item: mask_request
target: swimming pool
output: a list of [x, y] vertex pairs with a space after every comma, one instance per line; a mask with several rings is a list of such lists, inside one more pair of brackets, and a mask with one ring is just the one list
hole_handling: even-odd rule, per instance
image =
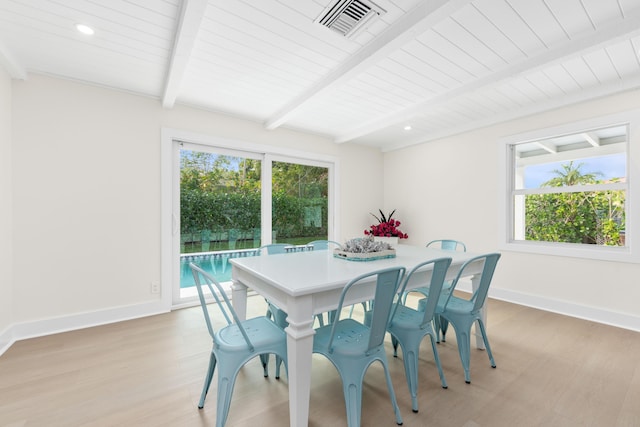
[[[194, 278], [189, 265], [192, 262], [200, 267], [221, 283], [231, 281], [231, 269], [230, 259], [242, 257], [255, 256], [259, 254], [257, 247], [250, 249], [210, 252], [206, 252], [186, 254], [181, 254], [180, 259], [180, 288], [189, 288], [195, 286]], [[287, 252], [296, 252], [300, 251], [313, 250], [313, 246], [305, 245], [293, 245], [286, 248]]]

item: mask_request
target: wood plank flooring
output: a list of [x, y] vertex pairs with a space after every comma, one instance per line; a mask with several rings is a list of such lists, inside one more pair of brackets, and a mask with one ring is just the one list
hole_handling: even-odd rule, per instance
[[[449, 332], [447, 342], [438, 346], [449, 388], [441, 389], [428, 342], [424, 342], [421, 350], [419, 372], [420, 413], [412, 413], [401, 356], [393, 359], [389, 338], [387, 347], [394, 385], [404, 420], [404, 426], [506, 426], [640, 426], [640, 333], [616, 328], [490, 299], [488, 326], [489, 336], [498, 369], [491, 369], [485, 351], [472, 349], [471, 384], [465, 384], [453, 330]], [[211, 346], [199, 306], [161, 315], [17, 342], [0, 359], [0, 426], [215, 426], [216, 375], [203, 411], [196, 409]], [[288, 392], [286, 374], [280, 381], [273, 378], [274, 362], [271, 358], [271, 377], [265, 379], [256, 358], [240, 372], [236, 383], [227, 426], [240, 427], [288, 427]], [[309, 426], [346, 426], [344, 403], [340, 379], [334, 367], [321, 356], [314, 354]], [[365, 377], [362, 416], [362, 426], [396, 426], [380, 365], [374, 363]], [[256, 296], [249, 299], [250, 315], [264, 314], [264, 299]]]

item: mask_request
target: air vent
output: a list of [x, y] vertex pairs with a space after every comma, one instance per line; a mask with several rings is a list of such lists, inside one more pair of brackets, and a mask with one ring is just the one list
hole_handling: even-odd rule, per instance
[[327, 7], [316, 21], [322, 25], [335, 31], [346, 37], [353, 37], [376, 18], [386, 12], [374, 3], [370, 1], [362, 0], [338, 0], [337, 2]]

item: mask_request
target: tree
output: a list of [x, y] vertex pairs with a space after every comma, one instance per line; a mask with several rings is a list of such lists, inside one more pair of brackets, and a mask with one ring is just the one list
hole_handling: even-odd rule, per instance
[[[607, 191], [593, 191], [541, 194], [530, 195], [526, 197], [525, 206], [525, 234], [527, 240], [590, 244], [623, 245], [621, 234], [625, 227], [624, 214], [625, 192], [620, 190], [609, 190]], [[562, 165], [562, 169], [552, 171], [557, 175], [541, 185], [544, 187], [567, 187], [603, 183], [597, 179], [600, 173], [584, 173], [580, 170], [584, 165], [570, 162]]]

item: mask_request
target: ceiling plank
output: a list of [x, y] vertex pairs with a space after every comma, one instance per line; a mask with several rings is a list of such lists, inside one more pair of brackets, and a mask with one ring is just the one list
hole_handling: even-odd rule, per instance
[[15, 58], [10, 50], [0, 42], [0, 65], [4, 66], [4, 67], [13, 79], [26, 80], [27, 78], [27, 72], [23, 67]]
[[640, 33], [640, 7], [629, 12], [624, 20], [616, 19], [610, 21], [596, 32], [590, 32], [585, 36], [576, 38], [560, 44], [556, 47], [539, 54], [514, 63], [499, 70], [495, 73], [487, 75], [468, 84], [460, 86], [385, 117], [378, 117], [373, 120], [336, 137], [334, 142], [339, 143], [347, 142], [384, 128], [406, 122], [408, 118], [435, 108], [449, 102], [455, 97], [477, 90], [485, 86], [516, 77], [524, 73], [530, 73], [543, 68], [552, 66], [569, 58], [576, 58], [588, 52], [605, 46], [613, 41], [633, 37]]
[[184, 77], [185, 71], [195, 43], [197, 35], [203, 20], [208, 1], [206, 0], [184, 0], [179, 23], [177, 28], [171, 60], [167, 75], [162, 102], [164, 108], [172, 108], [177, 98], [182, 81]]
[[346, 62], [299, 96], [271, 117], [265, 123], [265, 128], [271, 130], [280, 126], [296, 113], [305, 103], [318, 94], [339, 85], [383, 59], [389, 54], [440, 22], [447, 16], [471, 2], [471, 0], [439, 0], [432, 2], [422, 2], [370, 43], [366, 45], [353, 55]]
[[410, 140], [406, 140], [395, 144], [390, 144], [382, 149], [382, 152], [388, 152], [415, 145], [459, 134], [494, 125], [527, 116], [548, 112], [557, 109], [603, 97], [640, 89], [640, 76], [621, 81], [598, 86], [544, 102], [539, 102], [525, 107], [512, 109], [504, 113], [495, 115], [490, 117], [466, 123], [463, 123], [456, 127], [450, 127], [441, 131], [426, 136], [420, 136]]

